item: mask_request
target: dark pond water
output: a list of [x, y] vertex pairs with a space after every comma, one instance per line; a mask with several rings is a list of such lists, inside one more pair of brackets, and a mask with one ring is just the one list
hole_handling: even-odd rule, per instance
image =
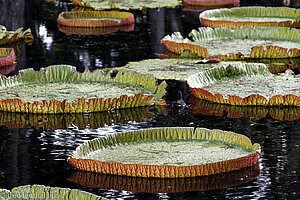
[[[287, 109], [282, 108], [275, 110], [260, 108], [252, 110], [236, 110], [232, 108], [217, 108], [213, 105], [207, 105], [204, 101], [193, 104], [194, 113], [187, 109], [178, 111], [169, 106], [158, 108], [140, 108], [84, 115], [46, 116], [0, 113], [0, 188], [10, 189], [16, 186], [28, 184], [41, 184], [51, 186], [76, 188], [91, 192], [112, 199], [300, 199], [300, 110], [295, 108]], [[262, 147], [262, 153], [259, 165], [240, 171], [217, 176], [188, 179], [171, 180], [127, 178], [80, 172], [71, 167], [66, 160], [73, 150], [80, 144], [93, 138], [122, 131], [161, 126], [194, 126], [234, 131], [246, 135], [254, 142], [260, 143]], [[111, 34], [92, 36], [66, 34], [60, 31], [57, 25], [56, 18], [60, 12], [72, 9], [71, 5], [66, 1], [47, 2], [42, 0], [0, 0], [0, 24], [5, 25], [10, 31], [22, 27], [31, 28], [35, 39], [32, 45], [20, 46], [15, 69], [11, 69], [9, 75], [16, 75], [20, 69], [29, 68], [37, 69], [54, 64], [70, 64], [76, 66], [78, 70], [123, 66], [130, 61], [137, 61], [150, 58], [159, 58], [165, 50], [160, 41], [162, 37], [175, 31], [179, 31], [186, 35], [194, 28], [199, 28], [198, 16], [201, 10], [192, 11], [185, 8], [173, 8], [149, 9], [144, 12], [140, 11], [134, 11], [136, 23], [132, 31], [118, 31]], [[167, 102], [175, 101], [177, 90], [181, 90], [186, 101], [192, 103], [193, 99], [189, 100], [189, 92], [185, 83], [169, 82]], [[254, 5], [282, 6], [285, 2], [275, 1], [241, 1], [241, 6]], [[296, 0], [291, 0], [289, 7], [300, 7], [300, 2]]]

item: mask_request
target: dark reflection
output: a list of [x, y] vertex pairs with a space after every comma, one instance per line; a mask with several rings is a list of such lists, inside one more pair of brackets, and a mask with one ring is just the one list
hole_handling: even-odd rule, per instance
[[129, 191], [137, 193], [139, 192], [152, 193], [171, 193], [193, 191], [201, 191], [210, 190], [223, 189], [251, 181], [259, 176], [260, 172], [258, 163], [253, 166], [240, 170], [228, 173], [221, 174], [217, 175], [200, 177], [190, 178], [173, 179], [167, 178], [143, 178], [120, 176], [86, 172], [81, 171], [73, 172], [69, 179], [69, 181], [91, 188], [108, 189], [112, 189], [122, 191], [122, 190]]
[[59, 129], [67, 129], [71, 126], [69, 125], [76, 126], [79, 130], [88, 128], [92, 129], [96, 129], [100, 127], [110, 126], [114, 124], [126, 124], [131, 121], [140, 122], [146, 121], [150, 118], [153, 118], [155, 115], [153, 111], [150, 111], [150, 107], [141, 107], [139, 108], [123, 109], [112, 111], [94, 113], [84, 114], [68, 114], [48, 115], [36, 114], [18, 113], [4, 112], [0, 112], [0, 125], [5, 126], [9, 128], [22, 128], [26, 126], [31, 126], [36, 129], [42, 128], [44, 130], [50, 129], [54, 130]]
[[213, 103], [205, 100], [199, 99], [193, 96], [190, 99], [190, 107], [191, 111], [195, 114], [212, 115], [217, 116], [221, 116], [225, 115], [229, 118], [243, 118], [258, 119], [266, 117], [268, 115], [277, 120], [288, 121], [292, 121], [296, 120], [300, 118], [300, 107], [277, 107], [255, 106], [236, 106], [221, 104]]

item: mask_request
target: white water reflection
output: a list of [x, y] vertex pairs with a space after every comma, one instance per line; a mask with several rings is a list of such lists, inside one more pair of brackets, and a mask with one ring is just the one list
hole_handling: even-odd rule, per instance
[[37, 27], [38, 33], [38, 35], [45, 45], [47, 50], [50, 50], [53, 42], [53, 35], [49, 33], [48, 33], [47, 29], [44, 24], [39, 24], [38, 29]]

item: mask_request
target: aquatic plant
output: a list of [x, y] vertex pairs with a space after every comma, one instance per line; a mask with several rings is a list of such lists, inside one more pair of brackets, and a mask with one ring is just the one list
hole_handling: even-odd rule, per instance
[[250, 140], [245, 136], [231, 132], [216, 130], [210, 130], [202, 128], [184, 127], [175, 128], [167, 127], [165, 128], [153, 128], [119, 133], [105, 137], [102, 137], [88, 141], [76, 148], [76, 149], [68, 159], [69, 163], [81, 170], [109, 174], [139, 177], [174, 178], [203, 176], [221, 173], [236, 170], [253, 165], [257, 162], [260, 152], [260, 145], [256, 144], [252, 145]]
[[14, 49], [12, 48], [0, 48], [0, 68], [3, 67], [10, 65], [12, 65], [13, 64], [15, 60], [15, 56]]
[[171, 80], [186, 81], [189, 76], [198, 72], [206, 70], [206, 69], [220, 65], [220, 64], [215, 63], [219, 61], [218, 60], [211, 58], [205, 60], [187, 59], [150, 59], [144, 60], [137, 62], [130, 62], [123, 67], [113, 68], [107, 70], [116, 70], [120, 71], [127, 70], [139, 72], [139, 73], [152, 75], [158, 79], [167, 80]]
[[11, 191], [4, 189], [0, 189], [0, 199], [11, 200], [37, 200], [35, 199], [44, 200], [54, 199], [67, 200], [75, 200], [73, 199], [82, 200], [103, 200], [107, 199], [87, 192], [74, 189], [56, 187], [52, 187], [41, 185], [23, 185], [25, 186], [14, 187]]
[[149, 0], [145, 1], [135, 0], [127, 1], [129, 0], [104, 0], [100, 1], [86, 0], [73, 0], [73, 3], [75, 6], [90, 7], [96, 10], [109, 9], [122, 9], [126, 10], [131, 9], [155, 8], [166, 7], [174, 7], [179, 5], [183, 2], [180, 0]]
[[300, 14], [300, 9], [291, 8], [287, 7], [268, 7], [254, 6], [252, 7], [247, 7], [225, 8], [210, 10], [205, 11], [200, 14], [199, 18], [202, 25], [214, 28], [226, 27], [231, 28], [243, 27], [264, 26], [269, 26], [292, 27], [297, 28], [295, 27], [300, 27], [300, 20], [299, 22]]
[[20, 28], [15, 31], [7, 31], [5, 27], [1, 25], [0, 26], [0, 45], [3, 45], [20, 41], [21, 40], [23, 40], [28, 43], [32, 43], [33, 39], [33, 36], [30, 29], [23, 31], [23, 28]]
[[196, 56], [204, 58], [206, 57], [215, 56], [222, 59], [237, 60], [249, 58], [251, 59], [272, 58], [287, 58], [300, 57], [300, 29], [293, 29], [285, 27], [252, 27], [238, 28], [233, 30], [229, 28], [219, 28], [213, 29], [209, 27], [201, 27], [197, 30], [192, 30], [189, 35], [194, 40], [192, 41], [187, 38], [183, 38], [181, 34], [178, 32], [172, 34], [164, 37], [161, 41], [166, 47], [170, 51], [177, 54], [182, 54], [186, 51], [188, 51]]
[[70, 113], [81, 113], [107, 111], [108, 110], [143, 106], [154, 105], [160, 105], [166, 103], [161, 99], [165, 92], [166, 82], [164, 82], [157, 86], [156, 80], [153, 76], [140, 74], [132, 71], [124, 72], [118, 72], [114, 78], [111, 73], [105, 74], [99, 70], [92, 72], [87, 70], [82, 73], [76, 72], [75, 67], [66, 65], [53, 65], [36, 72], [32, 69], [21, 70], [18, 76], [14, 77], [0, 77], [0, 91], [1, 95], [0, 106], [0, 111], [38, 113], [47, 114]]
[[231, 64], [225, 64], [219, 67], [212, 68], [202, 72], [193, 75], [188, 78], [187, 82], [193, 95], [198, 98], [222, 104], [238, 105], [243, 106], [300, 106], [300, 92], [299, 87], [300, 75], [294, 76], [291, 70], [287, 70], [284, 74], [278, 75], [271, 74], [267, 67], [263, 64], [241, 63], [233, 63]]
[[72, 27], [86, 27], [90, 28], [97, 27], [102, 27], [121, 26], [131, 24], [135, 23], [134, 22], [134, 18], [133, 14], [128, 12], [110, 11], [76, 11], [72, 12], [64, 12], [60, 13], [57, 20], [60, 25]]

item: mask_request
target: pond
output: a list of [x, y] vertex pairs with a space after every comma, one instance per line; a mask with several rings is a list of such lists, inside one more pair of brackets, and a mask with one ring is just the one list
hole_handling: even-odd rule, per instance
[[[42, 116], [0, 112], [0, 188], [10, 189], [14, 187], [29, 184], [41, 184], [49, 186], [75, 188], [90, 192], [111, 199], [300, 199], [300, 108], [287, 109], [283, 108], [274, 109], [258, 108], [247, 110], [241, 110], [230, 107], [216, 107], [206, 102], [201, 102], [195, 105], [190, 95], [187, 84], [180, 82], [168, 81], [167, 106], [163, 107], [140, 108], [90, 114], [59, 115], [55, 116], [47, 115]], [[254, 142], [260, 143], [262, 152], [259, 164], [241, 171], [209, 177], [171, 180], [128, 178], [80, 172], [75, 169], [66, 161], [76, 147], [85, 141], [98, 137], [123, 131], [152, 127], [168, 127], [202, 127], [232, 131], [246, 135]], [[54, 64], [68, 64], [76, 66], [77, 70], [82, 72], [87, 68], [92, 71], [98, 69], [123, 66], [129, 62], [153, 58], [159, 58], [165, 53], [165, 49], [160, 40], [166, 35], [176, 31], [180, 31], [184, 37], [193, 29], [200, 26], [198, 17], [203, 9], [193, 10], [182, 7], [172, 8], [149, 9], [141, 11], [132, 11], [135, 16], [135, 25], [129, 30], [117, 30], [113, 33], [92, 36], [67, 34], [60, 30], [56, 20], [60, 12], [72, 10], [73, 6], [68, 1], [20, 0], [11, 1], [7, 0], [0, 0], [0, 24], [6, 26], [8, 30], [15, 30], [20, 27], [31, 28], [35, 39], [32, 45], [24, 45], [19, 47], [15, 69], [11, 69], [7, 76], [17, 75], [20, 69], [31, 68], [38, 69]], [[300, 8], [300, 4], [298, 0], [284, 1], [251, 1], [241, 0], [240, 6], [258, 5], [271, 6], [282, 6], [288, 3], [290, 7]], [[177, 100], [177, 91], [181, 91], [186, 102], [197, 107], [192, 112], [190, 108], [179, 110], [172, 107], [171, 102]], [[299, 74], [299, 69], [294, 71]]]

